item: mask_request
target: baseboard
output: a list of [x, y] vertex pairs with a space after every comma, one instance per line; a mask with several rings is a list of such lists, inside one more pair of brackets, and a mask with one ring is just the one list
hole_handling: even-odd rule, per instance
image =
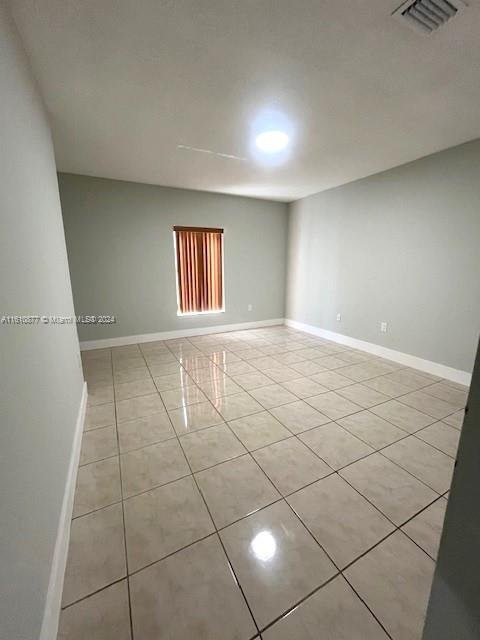
[[70, 534], [70, 528], [79, 459], [87, 404], [87, 386], [84, 382], [81, 400], [76, 423], [73, 443], [58, 529], [51, 570], [44, 614], [39, 640], [56, 640], [60, 615], [64, 577], [67, 559]]
[[204, 335], [271, 326], [280, 325], [284, 325], [284, 318], [276, 319], [264, 320], [225, 325], [219, 325], [206, 327], [177, 330], [155, 333], [143, 334], [112, 338], [80, 342], [80, 349], [83, 351], [101, 348], [107, 348], [132, 344], [171, 339], [193, 336]]
[[410, 367], [465, 385], [470, 385], [471, 377], [471, 373], [428, 360], [409, 354], [401, 352], [379, 345], [354, 338], [290, 319], [286, 319], [285, 324], [293, 328], [354, 348], [359, 349], [404, 365]]

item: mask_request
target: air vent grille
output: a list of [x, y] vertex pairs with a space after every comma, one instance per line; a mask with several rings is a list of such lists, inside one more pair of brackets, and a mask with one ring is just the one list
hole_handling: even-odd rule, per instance
[[429, 34], [435, 31], [440, 27], [446, 24], [451, 18], [455, 17], [460, 10], [466, 6], [466, 2], [463, 0], [411, 0], [403, 4], [394, 12], [394, 15], [407, 21], [410, 25], [423, 32]]

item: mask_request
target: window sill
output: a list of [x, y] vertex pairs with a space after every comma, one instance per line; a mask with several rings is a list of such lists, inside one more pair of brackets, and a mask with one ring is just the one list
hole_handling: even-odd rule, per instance
[[185, 312], [185, 313], [177, 311], [177, 316], [180, 317], [185, 317], [203, 315], [213, 315], [225, 313], [225, 309], [221, 309], [223, 310], [208, 311], [194, 312]]

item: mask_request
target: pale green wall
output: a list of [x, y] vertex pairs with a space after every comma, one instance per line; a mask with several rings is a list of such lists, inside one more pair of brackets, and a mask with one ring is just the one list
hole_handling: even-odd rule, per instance
[[[474, 141], [364, 179], [302, 199], [290, 205], [287, 311], [288, 318], [384, 346], [470, 372], [472, 368], [480, 322], [480, 141]], [[380, 321], [388, 321], [388, 333], [380, 333]], [[336, 322], [337, 313], [341, 314], [341, 322]]]
[[[114, 314], [118, 323], [110, 326], [79, 326], [80, 340], [88, 340], [279, 318], [284, 317], [287, 226], [287, 205], [269, 201], [66, 174], [59, 174], [59, 181], [76, 314]], [[225, 291], [225, 313], [190, 317], [177, 317], [176, 282], [172, 229], [174, 225], [224, 227]], [[253, 304], [253, 311], [248, 311], [248, 304]]]
[[[0, 325], [0, 360], [1, 364], [0, 409], [0, 640], [38, 640], [40, 632], [78, 411], [81, 397], [83, 377], [81, 372], [77, 333], [74, 325]], [[0, 265], [0, 315], [73, 315], [73, 305], [53, 152], [49, 127], [16, 31], [1, 1], [0, 4]]]

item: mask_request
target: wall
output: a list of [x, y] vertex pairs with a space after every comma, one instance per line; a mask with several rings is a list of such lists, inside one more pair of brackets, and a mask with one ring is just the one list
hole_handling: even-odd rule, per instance
[[[466, 371], [472, 370], [480, 319], [480, 141], [475, 141], [427, 157], [391, 170], [299, 200], [290, 206], [287, 300], [287, 318], [384, 346]], [[380, 333], [381, 321], [388, 322], [388, 333]], [[341, 313], [341, 323], [335, 319]]]
[[[35, 325], [25, 326], [0, 324], [1, 381], [0, 390], [0, 532], [0, 640], [39, 640], [74, 433], [81, 397], [83, 380], [80, 368], [77, 333], [74, 325], [62, 326]], [[0, 180], [0, 316], [7, 314], [73, 315], [73, 307], [54, 158], [48, 124], [17, 34], [2, 0], [0, 4]]]
[[480, 349], [477, 355], [457, 457], [445, 519], [422, 640], [477, 640], [480, 636], [480, 574], [478, 570], [480, 563], [480, 511], [478, 507], [480, 503], [480, 466], [478, 462], [480, 447]]
[[[285, 204], [246, 198], [65, 174], [59, 174], [59, 182], [75, 304], [77, 314], [111, 314], [117, 316], [117, 324], [108, 326], [80, 326], [80, 340], [88, 340], [270, 319], [283, 318], [286, 258], [287, 208]], [[177, 317], [176, 278], [172, 229], [174, 225], [224, 227], [225, 314]], [[253, 312], [246, 310], [249, 304], [253, 304]]]

